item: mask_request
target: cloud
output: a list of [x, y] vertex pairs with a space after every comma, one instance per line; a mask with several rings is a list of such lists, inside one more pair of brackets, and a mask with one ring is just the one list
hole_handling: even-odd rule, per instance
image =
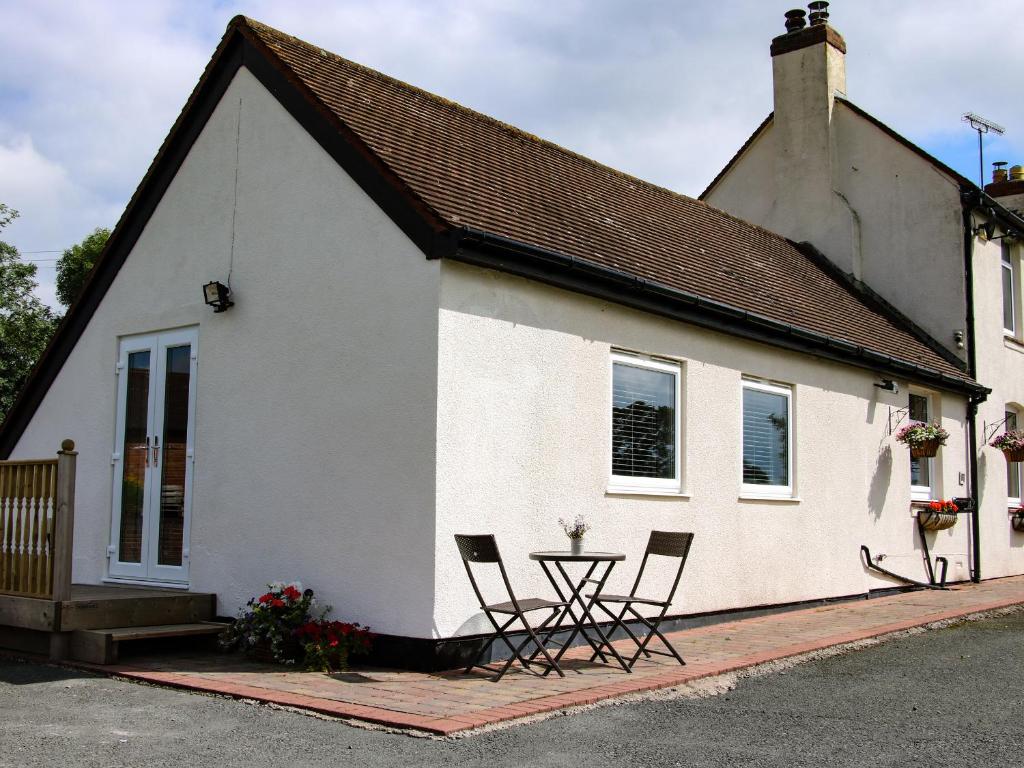
[[[32, 163], [14, 177], [13, 165], [0, 165], [0, 200], [15, 204], [12, 194], [22, 196], [23, 217], [8, 233], [21, 250], [59, 249], [78, 241], [94, 227], [115, 222], [189, 94], [233, 14], [244, 13], [335, 52], [479, 110], [610, 165], [686, 194], [697, 195], [772, 108], [770, 39], [783, 31], [783, 13], [791, 4], [761, 0], [647, 0], [641, 4], [611, 0], [432, 0], [308, 0], [299, 4], [267, 0], [95, 0], [77, 4], [48, 0], [23, 3], [0, 0], [0, 143], [6, 163]], [[960, 0], [859, 0], [855, 2], [832, 2], [832, 20], [847, 40], [848, 93], [852, 100], [972, 178], [977, 175], [976, 136], [960, 123], [961, 113], [974, 110], [1008, 127], [1007, 137], [990, 143], [989, 158], [1024, 161], [1024, 104], [1016, 96], [1016, 75], [1024, 69], [1024, 47], [1012, 42], [1024, 38], [1024, 0], [975, 0], [968, 9]]]

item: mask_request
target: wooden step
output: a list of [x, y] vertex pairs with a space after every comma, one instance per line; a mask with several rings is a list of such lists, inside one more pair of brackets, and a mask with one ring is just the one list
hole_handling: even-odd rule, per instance
[[227, 628], [227, 624], [217, 622], [203, 621], [204, 622], [145, 626], [135, 626], [78, 630], [71, 633], [71, 657], [76, 660], [105, 665], [118, 663], [120, 643], [141, 640], [178, 637], [183, 638], [189, 637], [218, 635]]
[[194, 623], [211, 620], [215, 617], [216, 595], [209, 593], [198, 593], [167, 589], [74, 585], [71, 599], [61, 603], [59, 613], [59, 630], [65, 631]]

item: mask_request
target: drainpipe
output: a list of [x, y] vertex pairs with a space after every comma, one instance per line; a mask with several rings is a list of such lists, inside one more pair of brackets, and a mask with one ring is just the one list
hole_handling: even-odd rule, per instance
[[[978, 462], [977, 423], [978, 405], [987, 398], [986, 394], [976, 395], [972, 394], [968, 396], [967, 415], [969, 438], [969, 492], [973, 508], [971, 515], [972, 560], [971, 577], [972, 582], [977, 583], [981, 581], [981, 558], [979, 514], [980, 504], [978, 485]], [[962, 208], [963, 218], [966, 300], [966, 335], [968, 342], [968, 372], [972, 379], [977, 380], [977, 367], [975, 330], [975, 313], [973, 275], [973, 260], [974, 238], [972, 219], [973, 201], [965, 195]]]

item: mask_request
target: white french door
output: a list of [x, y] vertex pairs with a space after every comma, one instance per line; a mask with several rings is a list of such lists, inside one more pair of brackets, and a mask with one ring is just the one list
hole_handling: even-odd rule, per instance
[[116, 434], [113, 457], [114, 475], [111, 536], [108, 550], [110, 577], [181, 583], [188, 582], [189, 538], [192, 487], [196, 368], [197, 364], [197, 332], [195, 328], [126, 338], [120, 342], [118, 366], [118, 396]]

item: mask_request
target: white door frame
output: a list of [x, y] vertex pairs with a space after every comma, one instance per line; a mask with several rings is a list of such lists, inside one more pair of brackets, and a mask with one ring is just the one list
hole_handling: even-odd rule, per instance
[[[188, 583], [190, 531], [194, 466], [195, 411], [198, 349], [198, 328], [192, 328], [122, 338], [119, 345], [117, 415], [112, 463], [114, 467], [110, 540], [108, 551], [108, 577], [112, 580], [140, 581], [182, 585]], [[190, 345], [189, 380], [185, 472], [183, 498], [182, 565], [161, 565], [158, 559], [162, 472], [164, 456], [164, 419], [167, 351], [171, 348]], [[123, 455], [128, 389], [128, 359], [132, 352], [150, 351], [150, 375], [147, 410], [147, 439], [143, 505], [142, 538], [139, 562], [123, 562], [119, 557], [124, 465]]]

